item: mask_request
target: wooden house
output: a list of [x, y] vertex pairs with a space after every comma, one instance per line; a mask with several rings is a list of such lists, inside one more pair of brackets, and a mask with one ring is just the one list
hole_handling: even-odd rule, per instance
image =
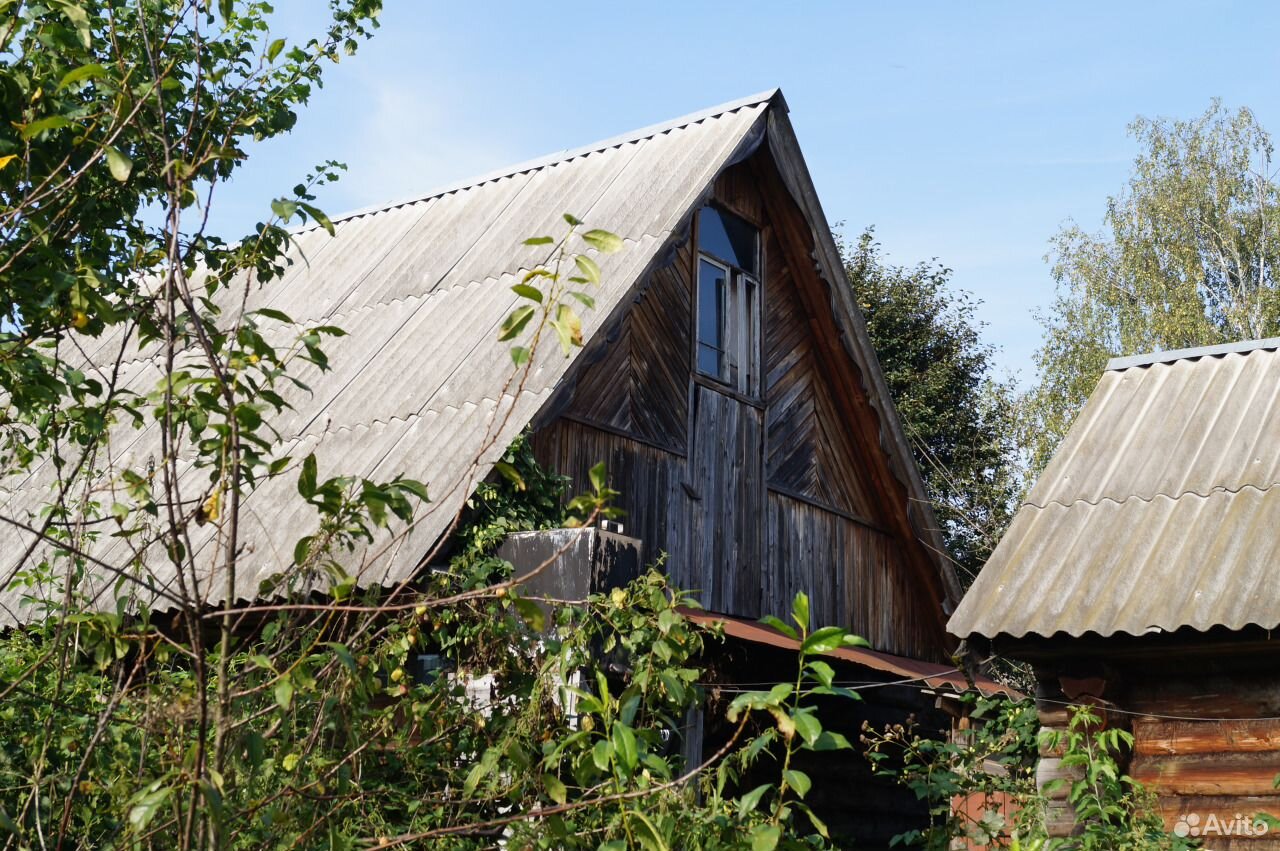
[[[1280, 834], [1255, 821], [1257, 813], [1280, 814], [1280, 642], [1274, 635], [1280, 617], [1280, 339], [1115, 359], [949, 624], [950, 631], [976, 646], [1034, 664], [1042, 725], [1063, 727], [1071, 703], [1099, 706], [1107, 724], [1131, 729], [1135, 740], [1126, 768], [1155, 794], [1168, 829], [1204, 840], [1206, 849], [1280, 849]], [[1059, 835], [1071, 832], [1075, 821], [1060, 800], [1054, 807], [1053, 827]], [[1055, 754], [1041, 760], [1041, 779], [1064, 776]]]
[[[353, 555], [349, 571], [367, 585], [413, 578], [477, 483], [516, 436], [529, 429], [537, 458], [585, 490], [591, 465], [604, 461], [630, 536], [640, 540], [649, 561], [660, 557], [674, 585], [697, 591], [704, 607], [731, 626], [721, 670], [724, 689], [774, 676], [794, 661], [782, 637], [753, 623], [764, 614], [785, 613], [798, 590], [810, 595], [815, 624], [840, 624], [867, 638], [875, 650], [848, 652], [840, 664], [847, 679], [881, 686], [845, 722], [855, 740], [861, 720], [890, 723], [913, 716], [935, 731], [948, 723], [924, 689], [968, 687], [954, 669], [945, 621], [960, 592], [779, 91], [772, 91], [396, 203], [335, 218], [335, 237], [316, 227], [296, 234], [285, 278], [248, 294], [247, 308], [271, 307], [302, 321], [341, 326], [350, 333], [326, 346], [333, 370], [300, 375], [314, 392], [294, 392], [278, 427], [295, 455], [315, 451], [321, 469], [377, 478], [403, 473], [427, 483], [433, 502], [406, 537], [380, 540]], [[583, 319], [584, 346], [565, 357], [554, 344], [537, 351], [527, 379], [512, 385], [508, 344], [497, 341], [499, 325], [517, 302], [510, 287], [549, 257], [549, 247], [522, 244], [527, 237], [562, 233], [565, 212], [624, 237], [624, 250], [598, 258], [603, 281]], [[261, 579], [280, 569], [278, 542], [306, 535], [310, 515], [289, 498], [293, 481], [268, 481], [247, 497], [236, 595], [252, 599]], [[912, 824], [923, 810], [909, 794], [880, 784], [881, 794], [840, 795], [834, 821], [874, 845]], [[120, 437], [119, 463], [144, 465], [156, 450], [155, 428]], [[124, 356], [125, 384], [154, 381], [154, 365], [136, 351]], [[4, 591], [0, 603], [13, 621], [23, 617], [16, 591]], [[852, 757], [846, 771], [870, 784], [869, 769]], [[216, 530], [198, 530], [197, 548], [208, 545]], [[211, 603], [220, 599], [220, 584], [207, 582]], [[9, 509], [27, 507], [19, 486]]]

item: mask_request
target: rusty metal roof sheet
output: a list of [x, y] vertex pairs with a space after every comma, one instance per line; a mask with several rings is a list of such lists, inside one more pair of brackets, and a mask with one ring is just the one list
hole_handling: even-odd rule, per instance
[[1143, 634], [1174, 629], [1280, 625], [1280, 584], [1274, 574], [1280, 553], [1280, 339], [1113, 360], [1061, 446], [1018, 511], [1010, 527], [950, 621], [953, 635], [1020, 636]]
[[[860, 647], [841, 647], [825, 655], [898, 678], [905, 684], [919, 683], [930, 688], [961, 693], [974, 689], [987, 696], [999, 694], [1018, 701], [1025, 696], [1012, 687], [980, 675], [970, 679], [957, 668], [917, 660]], [[687, 618], [702, 625], [721, 627], [725, 635], [744, 641], [795, 651], [799, 651], [799, 642], [766, 625], [744, 619], [698, 609], [682, 607], [679, 612]]]

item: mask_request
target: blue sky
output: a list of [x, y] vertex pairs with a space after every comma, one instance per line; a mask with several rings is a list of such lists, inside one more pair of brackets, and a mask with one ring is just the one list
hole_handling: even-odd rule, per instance
[[[954, 284], [978, 295], [986, 338], [999, 347], [999, 367], [1028, 380], [1040, 334], [1032, 312], [1051, 303], [1054, 288], [1044, 256], [1050, 238], [1069, 217], [1090, 229], [1098, 228], [1107, 196], [1122, 189], [1135, 149], [1125, 128], [1136, 115], [1190, 117], [1203, 112], [1213, 97], [1254, 110], [1265, 127], [1280, 128], [1280, 3], [967, 3], [741, 2], [547, 3], [386, 0], [383, 27], [361, 53], [334, 68], [292, 135], [258, 147], [240, 177], [218, 197], [214, 222], [231, 234], [258, 221], [272, 196], [288, 190], [312, 163], [331, 157], [349, 163], [348, 176], [320, 199], [330, 213], [406, 197], [514, 162], [590, 142], [776, 86], [782, 88], [828, 217], [851, 235], [872, 224], [891, 261], [907, 264], [936, 257], [954, 270]], [[301, 34], [324, 6], [319, 0], [279, 0], [282, 34]]]

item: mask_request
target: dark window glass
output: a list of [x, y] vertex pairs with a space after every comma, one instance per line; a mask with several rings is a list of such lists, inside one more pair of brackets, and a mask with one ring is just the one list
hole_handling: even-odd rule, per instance
[[701, 209], [699, 220], [699, 249], [726, 261], [751, 274], [758, 274], [757, 230], [749, 223], [737, 216], [710, 206], [706, 206]]
[[718, 378], [723, 378], [725, 362], [725, 300], [727, 285], [725, 270], [705, 260], [700, 260], [698, 283], [698, 338], [697, 354], [698, 372]]

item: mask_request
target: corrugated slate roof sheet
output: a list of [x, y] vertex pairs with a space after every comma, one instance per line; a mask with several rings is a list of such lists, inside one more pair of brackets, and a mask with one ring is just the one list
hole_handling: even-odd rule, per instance
[[[381, 538], [352, 565], [362, 584], [396, 582], [413, 574], [477, 482], [545, 402], [580, 351], [566, 360], [555, 343], [541, 348], [525, 386], [511, 387], [508, 344], [497, 342], [498, 326], [518, 302], [510, 288], [524, 271], [547, 260], [549, 248], [521, 245], [530, 236], [560, 233], [564, 212], [621, 235], [627, 243], [619, 253], [597, 257], [604, 278], [593, 310], [583, 311], [584, 336], [588, 338], [614, 314], [646, 269], [658, 259], [720, 171], [762, 137], [766, 112], [778, 93], [768, 92], [632, 134], [522, 165], [413, 200], [337, 218], [335, 238], [316, 228], [298, 233], [290, 253], [295, 262], [284, 278], [250, 293], [247, 307], [273, 307], [304, 323], [340, 325], [350, 333], [325, 345], [334, 369], [322, 377], [310, 366], [297, 374], [315, 393], [287, 392], [294, 409], [275, 423], [296, 458], [315, 450], [322, 477], [339, 473], [384, 480], [403, 472], [428, 484], [433, 501], [408, 534], [398, 539]], [[316, 512], [294, 496], [295, 479], [284, 475], [264, 484], [246, 498], [236, 597], [254, 598], [262, 580], [288, 564], [294, 540], [315, 530]], [[0, 484], [0, 510], [8, 517], [27, 521], [47, 498], [52, 471], [46, 466]], [[0, 622], [28, 620], [36, 615], [18, 604], [28, 589], [9, 585], [33, 536], [8, 527], [0, 535], [10, 559], [0, 580]], [[159, 430], [120, 424], [109, 442], [118, 463], [159, 463]], [[124, 542], [107, 538], [92, 553], [100, 562], [82, 586], [107, 590], [116, 577], [106, 566], [128, 561]], [[151, 389], [160, 375], [157, 366], [127, 342], [122, 382], [137, 390]], [[120, 351], [121, 337], [86, 343], [94, 363], [107, 364]], [[214, 545], [212, 525], [193, 530], [193, 548], [207, 554]], [[214, 575], [202, 589], [206, 601], [221, 600], [222, 582]], [[199, 493], [198, 474], [186, 465], [187, 493]], [[153, 595], [163, 598], [173, 577], [160, 576]]]
[[1280, 339], [1114, 360], [948, 625], [952, 634], [986, 636], [1143, 634], [1177, 628], [1280, 626], [1280, 486]]

